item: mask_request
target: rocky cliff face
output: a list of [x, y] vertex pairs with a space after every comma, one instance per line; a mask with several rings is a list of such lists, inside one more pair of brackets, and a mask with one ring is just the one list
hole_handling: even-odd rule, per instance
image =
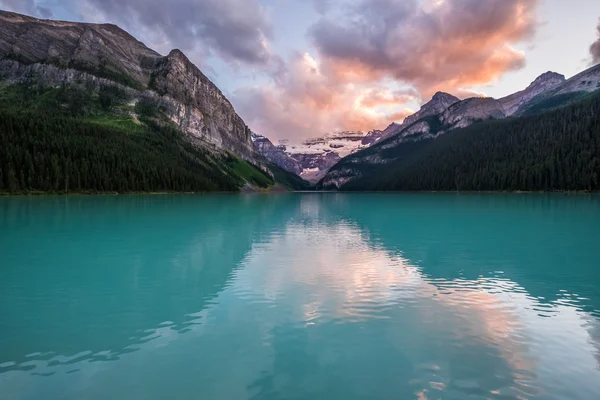
[[179, 50], [172, 50], [168, 56], [162, 59], [155, 68], [151, 76], [149, 87], [163, 97], [164, 101], [169, 104], [168, 110], [172, 120], [177, 124], [182, 131], [192, 136], [206, 141], [222, 149], [231, 151], [256, 164], [260, 164], [251, 137], [251, 132], [236, 112], [231, 104], [218, 88]]
[[276, 146], [267, 138], [261, 135], [252, 132], [252, 138], [254, 145], [258, 152], [271, 162], [276, 165], [285, 170], [300, 176], [304, 169], [301, 163], [297, 160], [289, 156], [285, 151], [285, 146], [283, 145]]
[[556, 87], [549, 92], [553, 96], [561, 95], [576, 92], [584, 92], [589, 93], [600, 89], [600, 64], [588, 69], [572, 77]]
[[143, 87], [148, 84], [153, 68], [163, 57], [115, 25], [105, 24], [87, 24], [70, 22], [43, 20], [14, 13], [0, 11], [0, 57], [4, 58], [8, 57], [25, 64], [53, 64], [59, 67], [86, 71], [113, 78], [123, 83], [138, 84]]
[[250, 131], [221, 91], [179, 50], [175, 50], [165, 57], [150, 49], [117, 26], [104, 24], [91, 24], [42, 20], [0, 10], [0, 79], [25, 82], [34, 79], [39, 82], [52, 85], [61, 84], [90, 84], [98, 86], [118, 85], [124, 89], [135, 99], [148, 98], [163, 106], [169, 118], [195, 143], [219, 151], [231, 152], [265, 169], [264, 160], [255, 149], [251, 138]]
[[387, 127], [382, 131], [380, 130], [375, 130], [371, 131], [367, 134], [363, 140], [363, 145], [370, 146], [380, 141], [385, 138], [392, 136], [402, 130], [403, 124], [399, 124], [394, 122]]
[[445, 131], [466, 127], [478, 121], [493, 119], [502, 119], [506, 117], [504, 109], [502, 105], [498, 100], [491, 98], [470, 98], [451, 105], [440, 117], [440, 121], [444, 127]]
[[499, 99], [499, 101], [502, 105], [507, 116], [510, 116], [514, 114], [523, 106], [539, 95], [555, 88], [566, 81], [565, 76], [554, 72], [546, 72], [537, 78], [525, 89], [503, 98]]

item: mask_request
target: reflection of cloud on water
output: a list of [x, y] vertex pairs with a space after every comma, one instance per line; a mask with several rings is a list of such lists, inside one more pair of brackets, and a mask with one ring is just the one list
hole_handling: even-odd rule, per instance
[[[327, 310], [328, 315], [320, 315], [321, 318], [370, 318], [375, 316], [368, 313], [368, 308], [386, 304], [406, 294], [396, 290], [396, 286], [401, 285], [405, 288], [410, 288], [419, 277], [415, 268], [405, 265], [404, 261], [398, 258], [392, 259], [384, 251], [373, 251], [364, 240], [359, 230], [347, 224], [328, 226], [317, 224], [289, 224], [285, 234], [274, 238], [271, 242], [255, 248], [245, 261], [246, 266], [236, 274], [235, 290], [243, 297], [263, 296], [272, 301], [283, 301], [297, 293], [303, 296], [299, 304], [306, 305], [313, 319], [320, 310]], [[275, 268], [272, 264], [276, 260]]]
[[[324, 217], [317, 201], [302, 200], [300, 215], [283, 230], [272, 233], [254, 243], [223, 289], [197, 312], [187, 315], [187, 321], [176, 326], [166, 323], [143, 333], [146, 340], [112, 362], [78, 362], [76, 357], [64, 360], [73, 364], [49, 366], [40, 364], [35, 372], [52, 373], [40, 388], [67, 386], [59, 378], [67, 376], [69, 388], [82, 394], [86, 387], [110, 381], [113, 389], [127, 390], [151, 376], [166, 384], [161, 392], [144, 391], [136, 393], [137, 397], [160, 396], [177, 398], [179, 394], [169, 381], [196, 382], [204, 398], [249, 398], [249, 393], [269, 388], [274, 391], [320, 384], [319, 377], [339, 379], [335, 383], [354, 384], [352, 373], [335, 375], [339, 369], [353, 367], [350, 372], [368, 373], [370, 364], [360, 365], [372, 347], [381, 346], [375, 354], [383, 362], [406, 365], [413, 393], [416, 398], [432, 400], [450, 391], [493, 398], [529, 398], [541, 394], [540, 389], [555, 391], [557, 398], [576, 398], [560, 391], [579, 386], [582, 399], [594, 398], [592, 390], [600, 390], [600, 375], [593, 356], [597, 354], [599, 325], [596, 319], [577, 308], [577, 302], [544, 303], [532, 297], [520, 286], [500, 275], [475, 279], [430, 279], [421, 269], [405, 259], [371, 243], [368, 233], [348, 221], [322, 222]], [[209, 240], [201, 240], [181, 257], [188, 257], [195, 263], [210, 261], [211, 248], [226, 248], [227, 238], [220, 234]], [[25, 392], [31, 377], [15, 372], [11, 382], [12, 390]], [[193, 279], [193, 271], [176, 268], [190, 264], [175, 257], [173, 263], [177, 273]], [[207, 263], [205, 267], [218, 272], [218, 266]]]
[[[414, 325], [417, 332], [429, 330], [446, 332], [449, 343], [469, 343], [503, 359], [511, 369], [509, 378], [514, 386], [512, 394], [528, 397], [540, 394], [539, 382], [559, 390], [573, 382], [580, 382], [584, 386], [590, 382], [600, 382], [600, 375], [595, 364], [594, 356], [600, 346], [592, 330], [599, 325], [593, 317], [571, 305], [543, 303], [532, 297], [519, 285], [502, 277], [481, 277], [476, 280], [456, 279], [430, 279], [419, 269], [400, 257], [392, 255], [384, 249], [370, 245], [361, 231], [350, 223], [343, 222], [331, 225], [313, 223], [288, 225], [286, 232], [272, 241], [254, 249], [245, 260], [245, 268], [239, 270], [235, 277], [234, 290], [243, 300], [265, 298], [274, 303], [287, 305], [294, 320], [302, 318], [308, 326], [331, 323], [355, 323], [375, 319], [394, 319], [401, 315], [409, 320], [390, 322], [390, 329], [399, 329], [398, 338], [407, 325]], [[499, 388], [493, 388], [491, 394], [506, 394]], [[439, 389], [444, 383], [432, 381], [431, 386]], [[400, 347], [408, 345], [403, 337]], [[564, 369], [561, 365], [578, 366]], [[273, 260], [277, 260], [277, 267], [273, 267]], [[467, 387], [472, 383], [461, 383]]]

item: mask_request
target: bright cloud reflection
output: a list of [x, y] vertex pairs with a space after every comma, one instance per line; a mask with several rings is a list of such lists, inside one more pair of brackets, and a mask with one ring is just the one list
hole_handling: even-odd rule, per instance
[[[190, 398], [190, 387], [203, 398], [228, 399], [323, 398], [338, 398], [463, 399], [467, 398], [588, 400], [600, 397], [600, 372], [597, 358], [600, 353], [600, 325], [594, 311], [582, 309], [582, 300], [577, 294], [564, 292], [554, 301], [532, 296], [526, 288], [499, 271], [466, 279], [453, 273], [469, 258], [468, 252], [457, 255], [459, 261], [442, 259], [436, 276], [428, 266], [414, 262], [399, 250], [391, 251], [369, 231], [370, 226], [329, 213], [318, 197], [307, 197], [293, 207], [280, 224], [268, 229], [257, 219], [258, 235], [246, 235], [232, 243], [230, 233], [217, 229], [190, 242], [190, 247], [172, 254], [171, 264], [159, 269], [161, 281], [173, 274], [184, 277], [171, 292], [150, 291], [148, 296], [162, 295], [165, 302], [181, 291], [192, 304], [202, 303], [194, 313], [168, 314], [180, 323], [165, 321], [153, 327], [138, 323], [126, 351], [76, 355], [55, 354], [47, 361], [33, 354], [31, 360], [2, 375], [0, 386], [11, 398], [37, 398], [68, 383], [71, 393], [81, 394], [90, 387], [102, 387], [106, 381], [118, 393], [128, 393], [131, 398]], [[201, 300], [194, 284], [215, 285], [214, 296]], [[348, 205], [342, 196], [328, 198], [338, 211]], [[44, 380], [31, 385], [33, 372], [44, 375]], [[226, 277], [211, 282], [211, 274]], [[239, 252], [233, 252], [234, 243], [241, 247]], [[147, 385], [148, 376], [156, 379]], [[222, 272], [229, 266], [231, 274]]]
[[[369, 242], [368, 235], [348, 221], [335, 224], [323, 224], [316, 222], [295, 222], [288, 225], [284, 233], [254, 247], [235, 279], [234, 290], [243, 301], [256, 301], [261, 298], [286, 309], [290, 320], [301, 320], [309, 327], [331, 324], [356, 324], [368, 326], [376, 319], [384, 320], [382, 335], [414, 359], [419, 359], [420, 339], [407, 336], [407, 331], [434, 337], [433, 347], [446, 348], [447, 354], [433, 354], [432, 366], [439, 381], [423, 382], [423, 387], [414, 393], [428, 399], [427, 394], [444, 392], [451, 386], [458, 391], [479, 390], [482, 382], [488, 380], [490, 396], [508, 396], [512, 398], [529, 398], [543, 395], [550, 387], [558, 393], [576, 382], [593, 391], [600, 390], [600, 376], [594, 356], [600, 348], [597, 334], [599, 325], [595, 318], [568, 303], [549, 304], [532, 297], [519, 285], [503, 277], [481, 277], [475, 280], [429, 278], [422, 270], [405, 259]], [[469, 370], [468, 361], [474, 348], [488, 361], [500, 358], [507, 366], [506, 376], [493, 376], [493, 369], [486, 371]], [[464, 379], [456, 379], [450, 359], [463, 356], [466, 363], [458, 368]], [[318, 213], [305, 204], [304, 213]], [[568, 365], [573, 367], [562, 369], [558, 365]]]

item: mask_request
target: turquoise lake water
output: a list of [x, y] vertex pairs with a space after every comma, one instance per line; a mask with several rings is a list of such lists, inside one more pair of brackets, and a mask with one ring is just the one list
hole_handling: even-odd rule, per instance
[[49, 197], [0, 198], [0, 399], [13, 399], [449, 399], [600, 399], [600, 196], [534, 195], [377, 194], [291, 194], [271, 195]]

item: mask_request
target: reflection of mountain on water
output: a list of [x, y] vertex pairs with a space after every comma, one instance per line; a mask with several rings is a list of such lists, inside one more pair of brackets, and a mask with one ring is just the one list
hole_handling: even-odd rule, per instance
[[[62, 213], [35, 211], [34, 220], [48, 214], [73, 219], [96, 245], [57, 229], [56, 240], [42, 240], [40, 251], [70, 265], [73, 261], [52, 248], [56, 243], [73, 244], [72, 258], [85, 261], [85, 273], [69, 267], [54, 277], [46, 270], [31, 288], [47, 297], [53, 295], [39, 280], [69, 283], [55, 291], [79, 291], [70, 297], [84, 299], [81, 305], [75, 304], [62, 331], [72, 336], [75, 345], [55, 348], [66, 355], [85, 349], [127, 351], [129, 343], [137, 343], [139, 351], [122, 355], [117, 362], [90, 363], [73, 360], [78, 373], [68, 374], [69, 370], [43, 366], [31, 371], [56, 374], [32, 386], [28, 372], [12, 371], [2, 375], [8, 395], [32, 387], [21, 397], [34, 398], [41, 393], [56, 393], [56, 386], [68, 387], [70, 394], [109, 382], [104, 397], [157, 398], [248, 398], [257, 399], [468, 398], [514, 399], [543, 397], [550, 392], [560, 398], [589, 400], [600, 390], [600, 372], [595, 358], [600, 348], [600, 322], [589, 310], [597, 309], [594, 296], [584, 299], [588, 285], [596, 283], [588, 257], [581, 254], [566, 257], [578, 263], [558, 278], [558, 256], [574, 249], [590, 252], [587, 235], [597, 238], [592, 222], [582, 216], [597, 204], [583, 196], [570, 205], [525, 197], [514, 200], [505, 197], [314, 194], [276, 197], [219, 196], [129, 200], [117, 206], [99, 207], [78, 204]], [[75, 338], [86, 330], [107, 337]], [[57, 315], [49, 305], [36, 304], [37, 308]], [[52, 327], [53, 321], [46, 316], [38, 326]], [[127, 260], [125, 271], [118, 270], [119, 260]], [[107, 240], [106, 230], [113, 226], [115, 234]], [[23, 226], [23, 221], [10, 221], [13, 227]], [[110, 327], [99, 327], [96, 321], [106, 321]], [[28, 333], [27, 343], [38, 338]]]
[[[18, 290], [31, 298], [26, 312], [35, 310], [35, 315], [24, 316], [7, 301], [0, 301], [0, 313], [12, 329], [3, 333], [5, 340], [11, 332], [11, 342], [21, 343], [12, 349], [30, 348], [25, 352], [11, 354], [11, 349], [4, 350], [0, 362], [20, 362], [26, 354], [54, 352], [47, 357], [59, 355], [71, 356], [83, 352], [89, 355], [101, 352], [95, 359], [106, 359], [127, 350], [130, 346], [151, 336], [154, 329], [165, 323], [183, 332], [192, 318], [189, 314], [198, 313], [225, 287], [232, 274], [254, 243], [265, 240], [282, 228], [297, 211], [298, 203], [281, 196], [250, 196], [246, 197], [223, 195], [219, 196], [157, 196], [38, 198], [10, 198], [3, 201], [0, 217], [6, 230], [0, 248], [8, 249], [14, 247], [30, 249], [26, 257], [18, 256], [18, 265], [4, 266], [2, 287], [6, 290]], [[61, 348], [39, 348], [42, 343], [61, 343]], [[33, 235], [30, 226], [48, 229], [43, 234]], [[11, 281], [22, 286], [25, 281], [27, 286], [11, 287]]]

